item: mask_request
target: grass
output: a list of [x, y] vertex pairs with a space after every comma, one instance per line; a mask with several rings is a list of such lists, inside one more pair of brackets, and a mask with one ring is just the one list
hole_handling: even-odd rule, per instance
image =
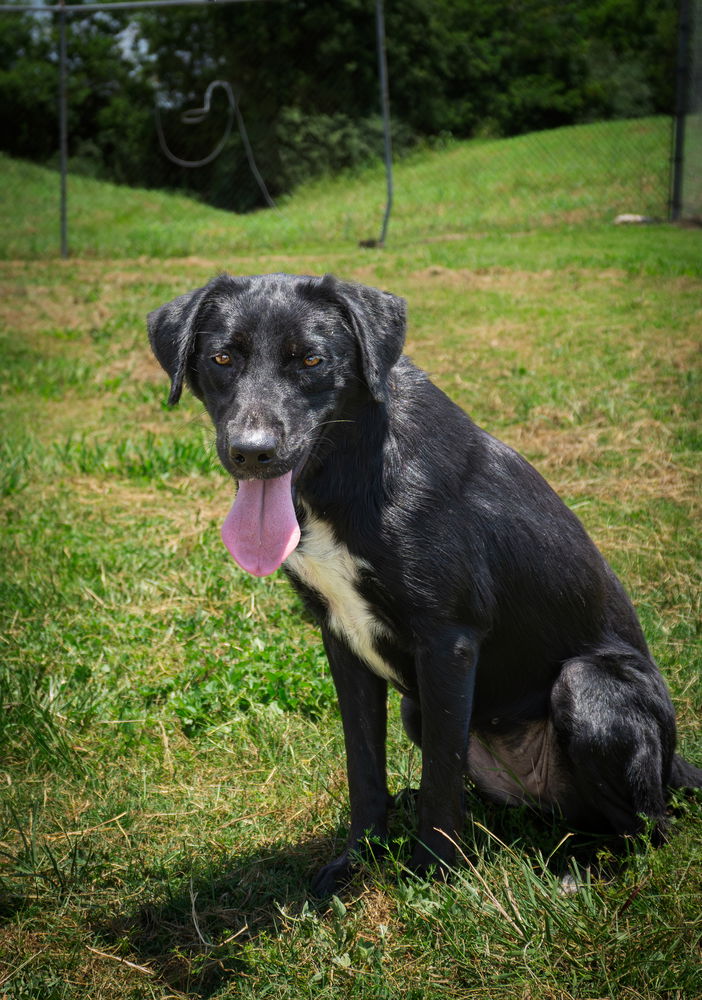
[[[654, 851], [643, 838], [617, 859], [604, 839], [583, 845], [564, 827], [482, 802], [472, 790], [463, 864], [447, 887], [408, 878], [411, 804], [394, 816], [396, 844], [384, 863], [366, 867], [344, 897], [319, 906], [306, 897], [311, 873], [340, 846], [348, 817], [342, 741], [331, 681], [316, 632], [283, 578], [249, 579], [230, 561], [217, 536], [233, 492], [214, 458], [211, 430], [193, 399], [167, 411], [165, 379], [145, 345], [145, 312], [224, 268], [241, 273], [282, 269], [317, 273], [328, 270], [405, 294], [410, 304], [408, 350], [477, 420], [527, 454], [578, 513], [631, 592], [676, 704], [682, 752], [701, 763], [700, 616], [700, 233], [666, 226], [623, 229], [607, 224], [615, 207], [625, 210], [618, 181], [601, 177], [598, 197], [581, 218], [584, 176], [597, 177], [587, 130], [541, 135], [540, 146], [580, 148], [580, 169], [565, 156], [561, 173], [544, 159], [547, 181], [536, 195], [577, 215], [534, 214], [534, 187], [516, 185], [513, 158], [532, 138], [419, 154], [398, 169], [398, 207], [389, 248], [376, 254], [351, 246], [378, 207], [380, 174], [320, 183], [290, 199], [280, 212], [235, 219], [166, 194], [118, 192], [103, 186], [71, 182], [85, 202], [73, 234], [87, 256], [65, 262], [53, 260], [53, 229], [27, 236], [29, 210], [8, 231], [1, 271], [0, 509], [0, 996], [18, 1000], [217, 998], [518, 998], [522, 1000], [692, 1000], [702, 995], [702, 800], [678, 800], [671, 842]], [[420, 760], [403, 736], [392, 697], [389, 756], [391, 788], [417, 787]], [[481, 207], [461, 208], [461, 175], [482, 156], [494, 165]], [[4, 161], [30, 206], [48, 175]], [[570, 868], [581, 889], [563, 896], [559, 876]], [[600, 857], [597, 868], [584, 868], [585, 847]]]
[[[456, 143], [432, 152], [426, 150], [401, 160], [395, 167], [395, 197], [391, 226], [393, 245], [416, 240], [419, 215], [422, 239], [446, 239], [462, 233], [511, 232], [571, 224], [611, 222], [618, 213], [631, 212], [666, 218], [670, 147], [670, 119], [652, 118], [559, 129], [510, 139]], [[380, 165], [338, 180], [325, 178], [312, 182], [282, 201], [276, 212], [262, 211], [243, 217], [195, 203], [184, 197], [155, 191], [132, 191], [127, 199], [120, 187], [77, 176], [69, 177], [68, 196], [69, 247], [80, 258], [210, 256], [213, 245], [230, 254], [317, 252], [321, 247], [336, 251], [378, 235], [384, 207], [385, 177]], [[14, 160], [0, 154], [0, 174], [3, 178], [5, 233], [0, 259], [56, 256], [59, 237], [58, 212], [58, 173]]]

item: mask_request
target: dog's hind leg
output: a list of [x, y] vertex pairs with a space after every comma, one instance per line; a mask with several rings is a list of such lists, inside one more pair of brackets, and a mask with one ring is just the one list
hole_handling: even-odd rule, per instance
[[687, 789], [702, 788], [702, 770], [676, 754], [673, 761], [669, 783], [670, 788], [683, 790]]
[[664, 681], [652, 661], [633, 647], [618, 644], [581, 657], [570, 659], [563, 666], [551, 694], [552, 720], [573, 779], [572, 798], [564, 810], [567, 817], [592, 829], [611, 829], [620, 834], [637, 834], [651, 822], [653, 836], [658, 839], [665, 833], [667, 793], [674, 758], [675, 730], [674, 712]]

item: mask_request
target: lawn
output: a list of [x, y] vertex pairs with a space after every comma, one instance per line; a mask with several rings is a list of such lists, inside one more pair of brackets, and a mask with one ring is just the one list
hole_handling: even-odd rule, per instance
[[[342, 898], [320, 904], [307, 897], [310, 876], [340, 845], [348, 818], [340, 719], [319, 637], [281, 574], [257, 581], [238, 571], [218, 538], [233, 493], [213, 454], [212, 431], [194, 399], [166, 409], [167, 382], [146, 346], [146, 311], [219, 272], [326, 271], [394, 290], [409, 302], [408, 353], [484, 426], [525, 453], [579, 515], [630, 591], [676, 704], [681, 752], [702, 765], [700, 654], [700, 451], [702, 244], [700, 232], [667, 226], [613, 227], [610, 213], [625, 210], [618, 180], [584, 184], [599, 172], [587, 159], [587, 134], [575, 131], [581, 160], [549, 168], [535, 216], [533, 185], [517, 185], [512, 156], [498, 157], [479, 216], [470, 218], [457, 190], [464, 168], [496, 143], [427, 152], [398, 167], [398, 210], [386, 250], [358, 249], [383, 198], [379, 172], [311, 185], [274, 212], [234, 218], [175, 196], [74, 182], [83, 206], [73, 234], [84, 254], [56, 261], [53, 228], [10, 226], [0, 267], [1, 390], [0, 535], [0, 996], [9, 1000], [165, 1000], [173, 997], [590, 1000], [693, 1000], [702, 996], [702, 796], [676, 800], [671, 841], [655, 850], [642, 838], [616, 859], [607, 840], [589, 843], [599, 863], [589, 872], [573, 856], [574, 832], [529, 813], [486, 804], [470, 789], [464, 861], [449, 885], [436, 886], [407, 876], [411, 807], [395, 816], [396, 846], [384, 864], [366, 867]], [[394, 791], [418, 784], [420, 760], [401, 733], [396, 696], [391, 696], [390, 779]], [[25, 206], [41, 201], [48, 174], [1, 160]], [[564, 896], [558, 879], [570, 867], [582, 888]], [[556, 156], [563, 130], [548, 136]]]
[[[418, 151], [395, 164], [395, 194], [390, 226], [391, 241], [395, 248], [421, 240], [446, 240], [470, 231], [476, 237], [577, 224], [610, 222], [621, 212], [665, 218], [671, 137], [669, 119], [660, 117], [565, 128], [507, 139], [449, 143], [444, 148]], [[244, 255], [341, 252], [360, 241], [378, 237], [385, 204], [386, 183], [382, 165], [336, 178], [320, 178], [283, 199], [275, 211], [260, 211], [241, 218], [164, 191], [131, 191], [68, 173], [68, 245], [73, 255], [90, 258], [205, 256]], [[55, 257], [59, 244], [59, 173], [0, 155], [0, 176], [4, 179], [0, 199], [5, 224], [0, 259]]]

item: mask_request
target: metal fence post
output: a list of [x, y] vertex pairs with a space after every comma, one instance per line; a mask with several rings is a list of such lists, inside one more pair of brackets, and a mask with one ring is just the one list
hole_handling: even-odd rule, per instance
[[387, 188], [387, 198], [381, 233], [378, 243], [383, 246], [386, 238], [393, 199], [392, 151], [388, 77], [385, 38], [385, 30], [383, 0], [376, 0], [376, 24], [378, 59], [381, 103], [384, 133], [384, 153]]
[[64, 0], [61, 0], [59, 14], [59, 130], [60, 152], [60, 250], [62, 258], [68, 258], [67, 213], [67, 177], [68, 167], [67, 158], [67, 64], [66, 13], [64, 6]]
[[689, 70], [690, 30], [690, 0], [679, 0], [678, 44], [676, 66], [676, 102], [674, 122], [674, 145], [671, 178], [670, 221], [679, 221], [682, 212], [683, 196], [683, 175]]

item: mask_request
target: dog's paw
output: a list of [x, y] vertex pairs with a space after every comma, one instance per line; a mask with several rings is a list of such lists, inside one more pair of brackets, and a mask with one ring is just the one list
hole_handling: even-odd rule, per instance
[[437, 853], [432, 852], [423, 844], [419, 843], [414, 848], [410, 862], [409, 867], [413, 874], [422, 879], [433, 879], [443, 882], [447, 882], [452, 874], [455, 854], [449, 859], [439, 857]]
[[314, 877], [311, 884], [311, 891], [314, 896], [321, 899], [329, 897], [344, 888], [351, 879], [359, 866], [351, 861], [348, 851], [344, 851], [341, 855], [321, 868]]

